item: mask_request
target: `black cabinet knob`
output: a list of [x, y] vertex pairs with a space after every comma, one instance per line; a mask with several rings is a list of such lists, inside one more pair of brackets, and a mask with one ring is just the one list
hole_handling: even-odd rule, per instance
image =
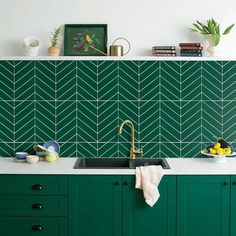
[[43, 205], [39, 203], [36, 203], [32, 205], [32, 208], [35, 209], [42, 209], [43, 207]]
[[126, 180], [124, 183], [125, 186], [128, 186], [128, 182]]
[[32, 184], [32, 189], [35, 190], [43, 190], [43, 186], [39, 184], [34, 184], [33, 186]]
[[115, 182], [115, 185], [118, 186], [121, 184], [119, 182]]
[[32, 230], [35, 231], [42, 231], [43, 230], [43, 226], [39, 225], [34, 225], [33, 227], [32, 225]]
[[233, 180], [232, 185], [236, 185], [236, 181], [234, 181]]
[[225, 181], [223, 184], [225, 185], [229, 185], [229, 183]]

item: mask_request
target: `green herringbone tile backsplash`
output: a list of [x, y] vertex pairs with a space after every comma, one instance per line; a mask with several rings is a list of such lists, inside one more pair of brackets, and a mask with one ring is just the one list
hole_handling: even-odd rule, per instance
[[136, 131], [135, 136], [136, 146], [143, 146], [145, 157], [192, 157], [199, 156], [200, 150], [214, 141], [213, 136], [223, 137], [234, 145], [236, 141], [236, 62], [229, 61], [108, 61], [0, 61], [0, 156], [5, 157], [13, 156], [16, 151], [32, 151], [33, 144], [37, 143], [41, 144], [49, 140], [56, 140], [61, 146], [61, 156], [68, 157], [124, 157], [129, 156], [130, 140], [130, 129], [126, 126], [122, 136], [118, 136], [118, 126], [123, 120], [128, 119], [132, 120]]

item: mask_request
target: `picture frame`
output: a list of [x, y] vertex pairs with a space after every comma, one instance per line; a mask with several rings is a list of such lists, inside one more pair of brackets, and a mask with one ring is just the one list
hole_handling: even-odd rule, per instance
[[65, 25], [64, 34], [64, 55], [67, 56], [103, 56], [107, 55], [107, 24], [67, 24]]

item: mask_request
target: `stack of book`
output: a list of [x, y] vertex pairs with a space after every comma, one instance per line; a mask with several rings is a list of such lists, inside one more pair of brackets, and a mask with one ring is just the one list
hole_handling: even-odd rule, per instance
[[180, 49], [180, 56], [187, 56], [196, 57], [200, 57], [202, 56], [202, 52], [203, 48], [201, 43], [179, 43]]
[[176, 56], [176, 50], [175, 46], [153, 46], [152, 49], [152, 55], [154, 56], [167, 57]]

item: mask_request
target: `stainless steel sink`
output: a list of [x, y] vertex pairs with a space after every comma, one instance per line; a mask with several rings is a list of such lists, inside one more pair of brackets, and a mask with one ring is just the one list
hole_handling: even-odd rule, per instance
[[156, 165], [160, 165], [165, 169], [170, 169], [170, 167], [167, 162], [166, 159], [162, 158], [142, 158], [131, 160], [128, 158], [78, 158], [75, 164], [74, 169], [134, 169], [137, 167], [141, 166]]

